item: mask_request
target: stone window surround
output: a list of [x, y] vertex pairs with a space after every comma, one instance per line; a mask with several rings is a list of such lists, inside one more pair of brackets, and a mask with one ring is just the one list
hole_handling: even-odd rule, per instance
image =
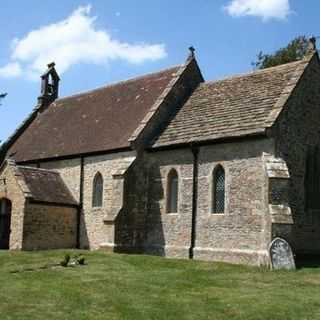
[[[229, 173], [228, 166], [227, 166], [221, 162], [217, 162], [212, 165], [208, 179], [209, 188], [208, 189], [209, 193], [209, 197], [208, 198], [210, 203], [209, 204], [209, 210], [208, 215], [213, 218], [215, 217], [224, 216], [229, 213], [228, 212], [228, 197], [229, 191], [228, 189], [230, 184], [229, 177], [230, 177]], [[214, 180], [214, 172], [218, 166], [220, 166], [224, 169], [225, 177], [225, 197], [224, 212], [222, 213], [215, 213], [213, 209], [213, 205], [214, 199], [213, 200], [214, 194], [213, 196]]]
[[[93, 180], [92, 178], [92, 183], [91, 202], [92, 205], [91, 206], [92, 211], [99, 211], [103, 209], [105, 205], [105, 201], [104, 197], [105, 185], [104, 187], [105, 180], [103, 177], [102, 173], [99, 171], [97, 171], [94, 175]], [[95, 191], [96, 193], [96, 190], [94, 190], [95, 186], [95, 181], [98, 176], [99, 175], [100, 175], [102, 179], [102, 197], [101, 204], [100, 206], [96, 206], [93, 204], [94, 192]]]
[[[209, 206], [209, 210], [208, 215], [213, 218], [215, 217], [224, 216], [228, 213], [228, 199], [229, 177], [228, 166], [221, 162], [217, 162], [212, 165], [208, 178], [208, 182], [209, 188], [208, 187], [209, 195], [208, 199], [210, 203]], [[171, 216], [180, 215], [180, 203], [182, 188], [180, 167], [176, 166], [172, 166], [167, 169], [165, 181], [165, 214]], [[225, 173], [225, 209], [223, 213], [213, 213], [213, 186], [214, 185], [213, 176], [214, 170], [220, 165], [224, 169]], [[171, 171], [172, 170], [176, 170], [178, 177], [178, 196], [177, 203], [178, 201], [177, 208], [178, 208], [177, 212], [168, 212], [168, 201], [167, 203], [168, 195], [168, 177]], [[105, 211], [104, 191], [103, 193], [103, 199], [101, 207], [92, 207], [91, 210], [93, 212]], [[105, 185], [104, 187], [105, 179], [103, 179], [103, 192], [105, 189]], [[100, 172], [101, 171], [97, 171], [94, 177]], [[93, 188], [93, 182], [92, 185]]]
[[[222, 217], [228, 214], [229, 210], [228, 209], [228, 203], [229, 185], [230, 181], [229, 176], [229, 167], [221, 162], [213, 164], [211, 169], [210, 174], [207, 178], [209, 187], [208, 189], [209, 193], [209, 197], [208, 198], [210, 203], [209, 208], [208, 216], [212, 218], [218, 217]], [[166, 215], [172, 215], [172, 216], [180, 214], [180, 202], [182, 189], [180, 168], [177, 166], [173, 166], [168, 168], [165, 176], [165, 211], [164, 211]], [[222, 166], [225, 172], [225, 209], [223, 213], [213, 213], [213, 207], [212, 209], [213, 203], [213, 173], [215, 169], [218, 165]], [[172, 169], [176, 170], [178, 177], [178, 212], [168, 212], [168, 201], [167, 203], [168, 195], [168, 177]]]
[[[181, 175], [180, 168], [176, 166], [169, 167], [166, 173], [165, 184], [165, 214], [170, 216], [179, 215], [180, 213], [180, 199], [182, 198], [181, 195]], [[169, 212], [168, 203], [168, 198], [169, 186], [168, 188], [169, 182], [169, 175], [173, 169], [174, 170], [175, 170], [177, 174], [178, 178], [178, 187], [177, 206], [177, 212]]]

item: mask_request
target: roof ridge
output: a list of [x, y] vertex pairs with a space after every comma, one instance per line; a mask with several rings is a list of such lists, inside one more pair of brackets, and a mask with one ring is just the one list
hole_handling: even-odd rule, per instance
[[157, 74], [166, 72], [172, 69], [179, 69], [182, 65], [183, 64], [178, 64], [171, 67], [165, 68], [155, 72], [151, 72], [134, 77], [123, 80], [117, 81], [119, 82], [113, 82], [96, 88], [81, 92], [73, 94], [63, 97], [57, 99], [52, 103], [53, 105], [64, 100], [67, 100], [71, 98], [75, 98], [78, 97], [97, 92], [98, 91], [103, 90], [114, 87], [120, 85], [136, 81], [150, 77]]
[[254, 70], [249, 72], [236, 74], [228, 76], [224, 78], [214, 80], [210, 80], [202, 83], [199, 85], [203, 86], [221, 82], [224, 81], [234, 80], [234, 79], [252, 76], [257, 75], [255, 74], [267, 73], [271, 72], [276, 69], [281, 69], [289, 66], [290, 65], [292, 66], [296, 64], [297, 65], [303, 64], [303, 63], [307, 64], [310, 60], [305, 58], [300, 60], [299, 60], [280, 65], [267, 68], [258, 70]]

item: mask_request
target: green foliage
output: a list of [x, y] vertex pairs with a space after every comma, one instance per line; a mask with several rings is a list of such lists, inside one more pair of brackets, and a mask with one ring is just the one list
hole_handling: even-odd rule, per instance
[[69, 254], [65, 254], [64, 258], [60, 263], [61, 266], [66, 267], [68, 266], [70, 260], [70, 256]]
[[82, 255], [80, 255], [77, 257], [77, 261], [79, 265], [84, 265], [85, 263], [85, 257]]
[[[170, 259], [139, 255], [120, 255], [101, 252], [89, 252], [74, 250], [58, 251], [26, 252], [10, 252], [0, 251], [0, 310], [1, 320], [34, 320], [53, 319], [101, 320], [105, 319], [174, 320], [178, 319], [217, 320], [283, 320], [320, 319], [320, 303], [319, 298], [320, 268], [307, 268], [296, 271], [272, 271], [258, 268], [232, 265], [220, 263]], [[67, 252], [72, 257], [81, 253], [85, 254], [87, 262], [86, 267], [70, 268], [59, 267], [39, 270], [40, 265], [55, 263]], [[9, 273], [19, 265], [37, 271], [33, 272]]]
[[272, 54], [266, 54], [261, 51], [257, 57], [257, 61], [252, 63], [253, 66], [258, 69], [263, 69], [283, 64], [299, 60], [303, 58], [307, 51], [309, 42], [305, 36], [299, 36], [291, 41], [287, 46], [278, 50]]
[[[1, 101], [1, 100], [5, 98], [7, 95], [7, 93], [0, 93], [0, 103]], [[1, 106], [1, 102], [0, 104]]]
[[75, 266], [78, 265], [85, 265], [85, 257], [81, 254], [78, 254], [74, 255], [71, 259], [71, 265]]
[[10, 273], [31, 272], [38, 272], [38, 271], [52, 268], [56, 269], [58, 267], [71, 267], [82, 266], [86, 265], [85, 261], [85, 257], [80, 253], [81, 254], [74, 254], [72, 257], [69, 253], [64, 255], [64, 259], [58, 263], [46, 262], [46, 264], [42, 265], [37, 265], [33, 267], [21, 265], [20, 264], [18, 268], [10, 270]]

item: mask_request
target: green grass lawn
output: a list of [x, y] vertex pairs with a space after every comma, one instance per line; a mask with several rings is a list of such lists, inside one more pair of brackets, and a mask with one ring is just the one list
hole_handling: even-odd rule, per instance
[[[58, 262], [63, 259], [65, 251], [31, 252], [0, 252], [0, 319], [42, 319], [78, 319], [176, 319], [246, 319], [298, 320], [320, 319], [320, 269], [312, 268], [289, 271], [273, 272], [257, 268], [183, 260], [175, 260], [146, 256], [109, 254], [101, 252], [84, 252], [88, 265], [78, 267], [38, 269], [47, 263]], [[23, 271], [33, 269], [34, 271]]]

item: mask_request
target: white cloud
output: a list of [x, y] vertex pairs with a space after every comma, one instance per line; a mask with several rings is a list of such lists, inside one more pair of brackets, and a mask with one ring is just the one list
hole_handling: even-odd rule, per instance
[[91, 6], [85, 7], [80, 7], [64, 20], [53, 24], [48, 25], [32, 31], [21, 39], [14, 39], [12, 43], [12, 49], [11, 60], [7, 65], [0, 69], [0, 76], [19, 76], [24, 73], [30, 78], [37, 78], [44, 70], [48, 62], [55, 61], [60, 74], [66, 71], [73, 65], [81, 63], [91, 63], [99, 65], [103, 65], [113, 60], [121, 59], [131, 63], [137, 64], [148, 60], [153, 61], [166, 57], [166, 52], [164, 44], [145, 44], [147, 43], [133, 44], [122, 42], [113, 38], [107, 30], [97, 29], [95, 23], [96, 17], [91, 16]]
[[3, 67], [0, 68], [0, 76], [5, 78], [16, 77], [21, 75], [22, 74], [22, 70], [20, 64], [15, 62], [11, 62], [9, 63]]
[[290, 7], [289, 0], [232, 0], [228, 5], [224, 7], [228, 14], [234, 17], [249, 16], [254, 16], [261, 17], [265, 21], [271, 19], [279, 19], [281, 20], [286, 19], [291, 12]]

